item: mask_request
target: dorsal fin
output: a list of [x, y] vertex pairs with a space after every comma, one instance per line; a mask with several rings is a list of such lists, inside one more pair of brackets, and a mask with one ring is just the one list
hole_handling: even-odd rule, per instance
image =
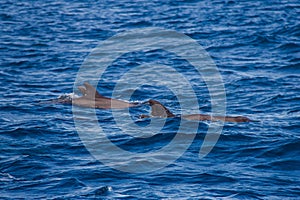
[[86, 94], [86, 88], [83, 86], [78, 86], [78, 89], [82, 94], [84, 97]]
[[155, 100], [152, 100], [152, 99], [148, 101], [150, 105], [152, 110], [151, 111], [151, 115], [157, 117], [175, 117], [175, 115], [169, 111], [166, 107], [159, 102]]
[[95, 88], [87, 82], [84, 82], [84, 86], [79, 86], [78, 89], [83, 95], [84, 97], [92, 99], [97, 98], [107, 98], [101, 95], [97, 92], [96, 88]]

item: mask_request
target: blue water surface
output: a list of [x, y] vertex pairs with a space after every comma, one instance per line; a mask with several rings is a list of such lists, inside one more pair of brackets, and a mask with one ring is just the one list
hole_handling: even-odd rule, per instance
[[[0, 199], [173, 199], [298, 199], [300, 195], [300, 58], [300, 5], [298, 0], [245, 1], [229, 0], [199, 0], [133, 1], [123, 0], [119, 1], [63, 0], [27, 1], [1, 0], [0, 9], [1, 54], [0, 84]], [[72, 92], [78, 70], [91, 51], [98, 43], [124, 31], [149, 27], [157, 27], [174, 30], [189, 36], [202, 45], [214, 60], [222, 76], [226, 90], [227, 110], [228, 115], [243, 115], [259, 122], [245, 123], [226, 123], [219, 140], [211, 152], [203, 159], [198, 159], [198, 153], [206, 133], [208, 122], [200, 122], [197, 136], [188, 150], [178, 160], [164, 168], [150, 173], [132, 174], [112, 169], [94, 158], [84, 146], [76, 130], [70, 105], [39, 103]], [[210, 97], [205, 83], [195, 74], [190, 71], [185, 62], [164, 51], [153, 52], [134, 52], [124, 55], [115, 62], [98, 88], [103, 95], [110, 96], [120, 72], [127, 68], [154, 61], [170, 65], [186, 73], [196, 91], [202, 114], [211, 112]], [[170, 142], [176, 133], [180, 119], [170, 119], [161, 133], [147, 139], [136, 139], [111, 128], [114, 121], [109, 110], [98, 110], [97, 115], [109, 138], [119, 147], [138, 153], [159, 149]], [[132, 100], [140, 102], [153, 98], [160, 101], [176, 114], [180, 114], [180, 108], [176, 96], [167, 88], [154, 86], [146, 83], [132, 95]], [[142, 126], [149, 121], [139, 121], [138, 114], [148, 114], [150, 108], [146, 105], [130, 111], [134, 122]]]

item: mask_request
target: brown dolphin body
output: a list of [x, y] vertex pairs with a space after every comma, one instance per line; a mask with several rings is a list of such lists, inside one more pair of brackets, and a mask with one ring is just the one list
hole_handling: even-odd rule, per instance
[[[249, 118], [241, 116], [234, 117], [228, 116], [213, 116], [201, 114], [193, 114], [189, 115], [182, 115], [181, 117], [185, 119], [192, 120], [205, 121], [207, 120], [212, 121], [216, 121], [235, 122], [249, 122], [251, 121]], [[163, 105], [159, 102], [155, 100], [150, 100], [148, 101], [151, 107], [151, 116], [158, 117], [166, 118], [175, 117], [175, 115], [171, 112]], [[141, 115], [141, 118], [146, 118], [150, 116], [145, 115]]]
[[87, 82], [86, 83], [85, 81], [84, 86], [79, 86], [78, 88], [80, 92], [81, 92], [83, 96], [76, 98], [64, 100], [61, 101], [61, 103], [72, 103], [72, 104], [77, 106], [90, 108], [111, 109], [119, 109], [133, 107], [138, 105], [138, 103], [131, 103], [124, 101], [116, 99], [105, 97], [98, 93], [96, 89], [91, 85]]

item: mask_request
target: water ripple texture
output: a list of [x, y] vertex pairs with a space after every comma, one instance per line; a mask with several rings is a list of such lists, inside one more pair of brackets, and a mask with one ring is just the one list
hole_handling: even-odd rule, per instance
[[[183, 0], [150, 1], [140, 0], [102, 1], [80, 0], [72, 1], [60, 0], [30, 1], [2, 0], [0, 6], [0, 59], [1, 63], [0, 74], [0, 199], [7, 199], [219, 199], [298, 199], [300, 180], [300, 47], [300, 3], [296, 0], [247, 1], [227, 0]], [[227, 113], [233, 115], [244, 115], [259, 122], [238, 124], [226, 123], [223, 129], [221, 137], [211, 153], [201, 160], [198, 159], [198, 152], [207, 130], [207, 123], [200, 122], [196, 138], [184, 155], [172, 164], [156, 172], [145, 174], [130, 174], [114, 170], [104, 165], [91, 156], [82, 143], [75, 129], [71, 106], [67, 105], [39, 103], [72, 92], [77, 72], [85, 59], [98, 42], [129, 29], [156, 27], [174, 30], [189, 36], [202, 45], [211, 56], [219, 69], [225, 85], [227, 102]], [[209, 113], [211, 109], [209, 93], [205, 84], [194, 72], [188, 70], [187, 63], [166, 52], [134, 52], [124, 55], [114, 62], [102, 84], [97, 87], [103, 95], [110, 96], [120, 72], [134, 66], [155, 61], [174, 67], [185, 74], [192, 82], [197, 95], [202, 113]], [[135, 139], [112, 128], [113, 122], [110, 111], [98, 109], [97, 114], [99, 122], [106, 130], [109, 138], [120, 147], [129, 151], [142, 152], [158, 149], [169, 143], [177, 129], [178, 119], [170, 119], [161, 133], [148, 139]], [[132, 100], [140, 102], [153, 98], [160, 101], [176, 114], [180, 114], [180, 108], [176, 99], [169, 89], [145, 84], [134, 93]], [[137, 124], [142, 125], [148, 121], [139, 121], [138, 116], [142, 111], [144, 115], [150, 110], [146, 105], [130, 111]]]

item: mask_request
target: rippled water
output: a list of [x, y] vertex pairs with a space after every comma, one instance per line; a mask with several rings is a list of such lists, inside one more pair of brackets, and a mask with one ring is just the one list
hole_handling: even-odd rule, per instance
[[[300, 4], [297, 0], [277, 1], [233, 1], [229, 0], [181, 1], [65, 1], [12, 1], [2, 0], [0, 7], [1, 54], [0, 119], [0, 198], [5, 199], [72, 199], [97, 198], [112, 199], [123, 198], [156, 199], [166, 198], [175, 199], [201, 198], [208, 199], [220, 198], [237, 199], [299, 199], [300, 171], [300, 140], [299, 135], [300, 103], [300, 52]], [[207, 123], [199, 123], [198, 133], [192, 145], [177, 161], [162, 169], [151, 173], [139, 174], [130, 174], [112, 169], [97, 161], [85, 148], [75, 129], [71, 106], [56, 104], [39, 104], [40, 101], [55, 99], [60, 95], [73, 92], [73, 85], [78, 71], [85, 58], [99, 42], [124, 31], [148, 27], [159, 27], [174, 30], [188, 35], [204, 47], [214, 60], [222, 76], [225, 86], [227, 98], [227, 113], [231, 115], [242, 115], [260, 121], [240, 124], [226, 123], [223, 129], [221, 137], [211, 153], [203, 159], [198, 160], [198, 153], [207, 129]], [[179, 119], [170, 119], [161, 133], [148, 139], [136, 139], [123, 134], [111, 127], [114, 123], [110, 110], [97, 110], [98, 122], [104, 126], [110, 139], [120, 147], [136, 152], [152, 151], [166, 145], [175, 135]], [[155, 61], [175, 67], [180, 71], [185, 71], [186, 63], [165, 52], [156, 51], [151, 53], [135, 52], [126, 54], [114, 62], [112, 67], [98, 89], [103, 95], [110, 96], [121, 71], [142, 64]], [[175, 96], [168, 88], [146, 84], [134, 93], [132, 100], [141, 102], [153, 98], [160, 101], [176, 114], [180, 114], [180, 109]], [[211, 109], [209, 93], [203, 81], [191, 71], [187, 70], [185, 75], [190, 79], [195, 90], [203, 113], [209, 113]], [[149, 113], [149, 107], [145, 105], [131, 111], [133, 120], [142, 125], [148, 121], [139, 121], [137, 115]]]

